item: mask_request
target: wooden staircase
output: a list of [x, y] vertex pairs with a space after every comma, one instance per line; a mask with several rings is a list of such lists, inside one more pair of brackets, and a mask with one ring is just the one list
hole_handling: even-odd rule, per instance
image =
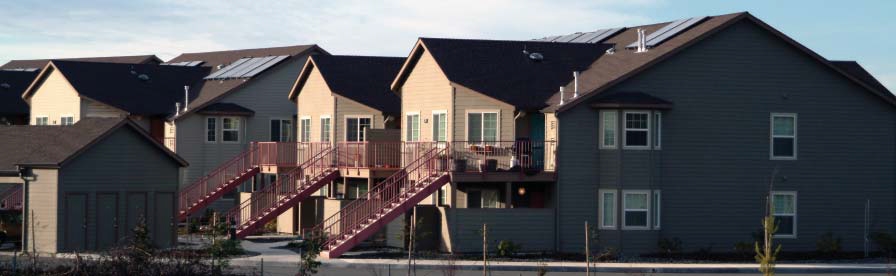
[[235, 188], [240, 184], [252, 178], [260, 171], [258, 155], [258, 147], [256, 143], [251, 143], [249, 149], [229, 160], [188, 186], [180, 190], [178, 216], [179, 221], [185, 220], [189, 215], [206, 207], [210, 204]]
[[325, 185], [339, 176], [339, 171], [334, 165], [335, 148], [321, 149], [317, 154], [287, 173], [279, 175], [276, 183], [270, 185], [259, 191], [252, 193], [251, 198], [244, 201], [229, 211], [226, 215], [227, 221], [236, 228], [236, 238], [242, 238], [251, 234], [268, 222], [311, 195]]
[[447, 147], [429, 143], [422, 146], [415, 146], [414, 152], [404, 168], [373, 187], [368, 192], [352, 202], [311, 230], [312, 235], [325, 235], [326, 240], [323, 244], [323, 251], [320, 255], [326, 258], [335, 258], [346, 252], [375, 233], [397, 217], [402, 214], [449, 182], [449, 176], [447, 171], [448, 153]]

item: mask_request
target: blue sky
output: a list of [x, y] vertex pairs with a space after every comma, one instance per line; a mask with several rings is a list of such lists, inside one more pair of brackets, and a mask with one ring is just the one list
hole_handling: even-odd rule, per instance
[[711, 1], [634, 0], [622, 1], [598, 0], [579, 1], [519, 0], [470, 0], [429, 2], [420, 0], [380, 1], [345, 0], [312, 1], [204, 1], [200, 0], [116, 1], [34, 1], [0, 0], [0, 64], [12, 59], [51, 58], [91, 56], [154, 54], [168, 60], [179, 53], [316, 43], [334, 54], [405, 56], [419, 36], [506, 39], [526, 39], [617, 26], [626, 26], [667, 21], [685, 17], [747, 11], [829, 59], [857, 60], [893, 91], [896, 91], [896, 36], [890, 34], [890, 27], [896, 26], [896, 19], [891, 14], [896, 8], [896, 1]]

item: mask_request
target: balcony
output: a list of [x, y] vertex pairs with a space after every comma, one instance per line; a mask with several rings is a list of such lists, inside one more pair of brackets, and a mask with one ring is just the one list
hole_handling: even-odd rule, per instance
[[519, 141], [496, 141], [484, 142], [456, 141], [451, 143], [450, 155], [451, 163], [451, 169], [454, 181], [512, 181], [522, 179], [533, 181], [553, 181], [556, 161], [556, 141], [533, 141], [521, 140]]

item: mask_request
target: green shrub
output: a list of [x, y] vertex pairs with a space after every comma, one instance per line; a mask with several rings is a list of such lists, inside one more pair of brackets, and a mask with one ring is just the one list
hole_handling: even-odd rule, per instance
[[497, 251], [499, 256], [504, 257], [511, 257], [515, 255], [519, 251], [521, 247], [520, 245], [508, 240], [501, 240], [497, 246]]
[[833, 233], [828, 232], [819, 237], [819, 238], [816, 242], [816, 248], [819, 253], [829, 255], [833, 255], [841, 251], [841, 237], [835, 237]]

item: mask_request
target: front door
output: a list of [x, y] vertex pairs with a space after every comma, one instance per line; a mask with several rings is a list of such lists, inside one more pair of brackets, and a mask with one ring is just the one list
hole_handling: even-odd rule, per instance
[[115, 193], [97, 193], [97, 199], [96, 222], [97, 248], [95, 249], [101, 250], [109, 248], [116, 243], [119, 235], [118, 228], [118, 195]]
[[66, 194], [65, 199], [65, 251], [83, 251], [86, 249], [87, 207], [87, 194]]
[[154, 245], [160, 248], [167, 248], [172, 246], [174, 241], [174, 193], [156, 193], [155, 198], [155, 203], [153, 229]]

